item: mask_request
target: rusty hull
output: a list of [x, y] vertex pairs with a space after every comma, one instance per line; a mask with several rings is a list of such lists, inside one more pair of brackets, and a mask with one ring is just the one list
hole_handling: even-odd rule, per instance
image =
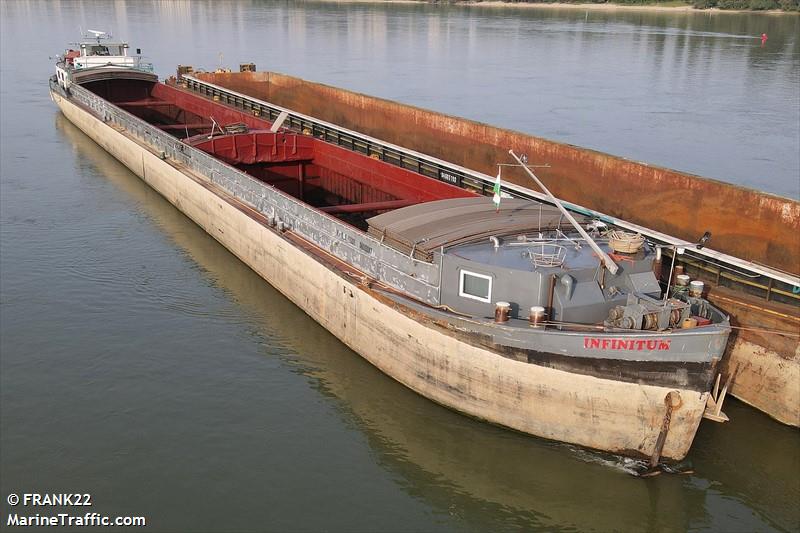
[[[730, 313], [733, 330], [731, 334], [722, 367], [723, 375], [734, 374], [730, 393], [736, 397], [771, 416], [784, 424], [800, 427], [800, 345], [797, 336], [800, 331], [800, 319], [794, 306], [772, 302], [767, 306], [761, 299], [722, 287], [712, 287], [707, 296], [710, 302]], [[774, 333], [780, 331], [788, 333], [783, 335]]]
[[[696, 240], [706, 231], [712, 231], [714, 249], [797, 275], [800, 267], [800, 202], [713, 180], [650, 165], [529, 135], [272, 72], [246, 72], [242, 73], [197, 73], [198, 78], [371, 136], [491, 175], [495, 175], [498, 162], [509, 162], [508, 149], [527, 155], [531, 163], [551, 165], [536, 171], [555, 195], [571, 202], [690, 241]], [[536, 187], [520, 170], [513, 170], [503, 175], [508, 181], [530, 188]]]

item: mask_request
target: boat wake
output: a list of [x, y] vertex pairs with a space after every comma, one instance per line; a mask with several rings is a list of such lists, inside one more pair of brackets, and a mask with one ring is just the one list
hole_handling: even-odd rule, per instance
[[655, 467], [651, 468], [649, 462], [645, 460], [621, 456], [607, 454], [570, 445], [566, 445], [578, 459], [584, 462], [594, 464], [598, 464], [608, 468], [622, 472], [632, 476], [645, 478], [663, 474], [692, 474], [691, 464], [687, 461], [683, 461], [675, 464], [658, 463]]

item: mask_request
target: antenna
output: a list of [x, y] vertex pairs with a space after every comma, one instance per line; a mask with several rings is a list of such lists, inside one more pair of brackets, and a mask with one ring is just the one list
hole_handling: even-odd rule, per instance
[[108, 32], [96, 30], [88, 29], [86, 34], [92, 34], [90, 35], [97, 39], [98, 43], [99, 43], [101, 39], [106, 39], [110, 37], [110, 35]]

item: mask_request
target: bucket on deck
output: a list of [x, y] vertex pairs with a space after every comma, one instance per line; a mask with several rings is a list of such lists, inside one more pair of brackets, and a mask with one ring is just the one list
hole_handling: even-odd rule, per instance
[[698, 298], [702, 297], [704, 288], [704, 282], [695, 280], [690, 282], [689, 287], [689, 295]]

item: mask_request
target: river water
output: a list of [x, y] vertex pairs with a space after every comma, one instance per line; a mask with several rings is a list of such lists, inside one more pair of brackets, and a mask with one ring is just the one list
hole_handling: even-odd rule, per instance
[[[630, 476], [627, 461], [508, 432], [455, 414], [421, 398], [381, 374], [328, 334], [63, 118], [46, 95], [52, 60], [83, 28], [110, 29], [150, 55], [162, 77], [181, 63], [209, 68], [254, 60], [260, 69], [274, 70], [790, 196], [798, 197], [800, 17], [753, 14], [703, 14], [527, 9], [472, 9], [423, 5], [336, 4], [244, 2], [11, 2], [0, 2], [2, 132], [0, 198], [0, 484], [3, 526], [12, 509], [6, 502], [9, 493], [79, 492], [92, 494], [93, 511], [112, 516], [145, 516], [154, 531], [270, 530], [399, 531], [544, 530], [618, 531], [663, 530], [773, 531], [800, 530], [800, 434], [737, 402], [728, 402], [729, 425], [702, 424], [686, 465], [693, 473], [664, 475], [645, 480]], [[17, 507], [14, 512], [51, 515], [66, 510]], [[763, 49], [756, 37], [764, 31], [770, 37]]]

